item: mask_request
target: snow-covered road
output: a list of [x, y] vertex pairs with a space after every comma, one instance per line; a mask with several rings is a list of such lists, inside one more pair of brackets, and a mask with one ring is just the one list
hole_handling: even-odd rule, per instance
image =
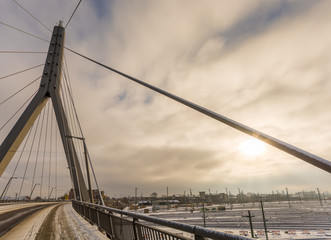
[[105, 235], [98, 231], [97, 227], [91, 225], [74, 211], [70, 203], [61, 203], [43, 209], [33, 214], [0, 238], [0, 240], [18, 240], [49, 239], [53, 240], [68, 239], [77, 239], [81, 240], [94, 239], [100, 240], [104, 239], [108, 239]]

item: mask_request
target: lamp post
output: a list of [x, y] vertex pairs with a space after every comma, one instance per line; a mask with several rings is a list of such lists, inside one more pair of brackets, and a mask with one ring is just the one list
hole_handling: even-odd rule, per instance
[[17, 177], [10, 177], [1, 195], [0, 200], [2, 200], [6, 191], [9, 189], [10, 184], [12, 180], [13, 179], [17, 179]]
[[54, 189], [56, 189], [56, 187], [52, 187], [52, 188], [48, 197], [48, 200], [50, 200], [50, 197]]
[[[87, 176], [88, 183], [89, 189], [89, 194], [90, 202], [93, 203], [93, 199], [92, 192], [90, 176], [88, 162], [88, 158], [87, 149], [85, 141], [85, 138], [73, 136], [67, 136], [65, 137], [77, 139], [80, 140], [84, 141], [83, 142], [84, 151], [85, 161]], [[100, 194], [100, 198], [102, 198], [101, 193]]]
[[34, 185], [29, 197], [30, 199], [30, 201], [34, 190], [37, 185], [41, 185], [38, 183], [37, 183]]

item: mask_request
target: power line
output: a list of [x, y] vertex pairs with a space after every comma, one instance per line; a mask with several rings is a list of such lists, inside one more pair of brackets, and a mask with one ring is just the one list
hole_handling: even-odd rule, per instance
[[39, 64], [39, 65], [26, 69], [25, 69], [21, 71], [16, 72], [2, 77], [0, 77], [0, 80], [13, 76], [19, 74], [33, 69], [41, 66], [45, 64]]
[[12, 95], [10, 96], [6, 99], [1, 102], [0, 101], [0, 105], [1, 105], [13, 97], [19, 93], [32, 84], [41, 78], [41, 76], [36, 79], [32, 81], [32, 82], [25, 86], [21, 89]]
[[124, 73], [103, 64], [68, 48], [65, 48], [75, 54], [107, 69], [118, 74], [135, 82], [152, 90], [186, 106], [227, 125], [235, 129], [260, 140], [280, 150], [298, 158], [319, 168], [331, 173], [331, 162], [325, 159], [292, 145], [268, 135], [264, 133], [233, 120], [203, 107], [186, 100], [171, 93], [156, 87]]
[[66, 28], [71, 20], [73, 16], [76, 11], [82, 0], [80, 0], [72, 14], [65, 27]]
[[15, 27], [8, 24], [4, 23], [0, 21], [0, 25], [1, 24], [8, 27], [23, 33], [25, 34], [33, 37], [46, 42], [49, 43], [49, 41], [35, 35], [27, 32]]

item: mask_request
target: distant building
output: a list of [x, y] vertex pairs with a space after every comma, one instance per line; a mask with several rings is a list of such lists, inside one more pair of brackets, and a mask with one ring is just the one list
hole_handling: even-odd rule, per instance
[[[95, 201], [100, 199], [100, 197], [98, 189], [93, 189], [92, 192], [92, 196], [94, 200]], [[104, 199], [104, 191], [100, 191], [103, 199]]]

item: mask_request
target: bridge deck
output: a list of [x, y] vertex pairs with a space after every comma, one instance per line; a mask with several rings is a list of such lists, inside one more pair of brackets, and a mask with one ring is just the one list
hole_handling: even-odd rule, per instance
[[[42, 209], [34, 213], [22, 221], [12, 229], [10, 230], [0, 238], [2, 240], [19, 240], [24, 239], [26, 240], [41, 239], [108, 239], [105, 235], [98, 231], [97, 228], [92, 226], [79, 216], [72, 208], [71, 204], [64, 203], [60, 203]], [[20, 207], [14, 208], [14, 206], [6, 206], [16, 210]]]

